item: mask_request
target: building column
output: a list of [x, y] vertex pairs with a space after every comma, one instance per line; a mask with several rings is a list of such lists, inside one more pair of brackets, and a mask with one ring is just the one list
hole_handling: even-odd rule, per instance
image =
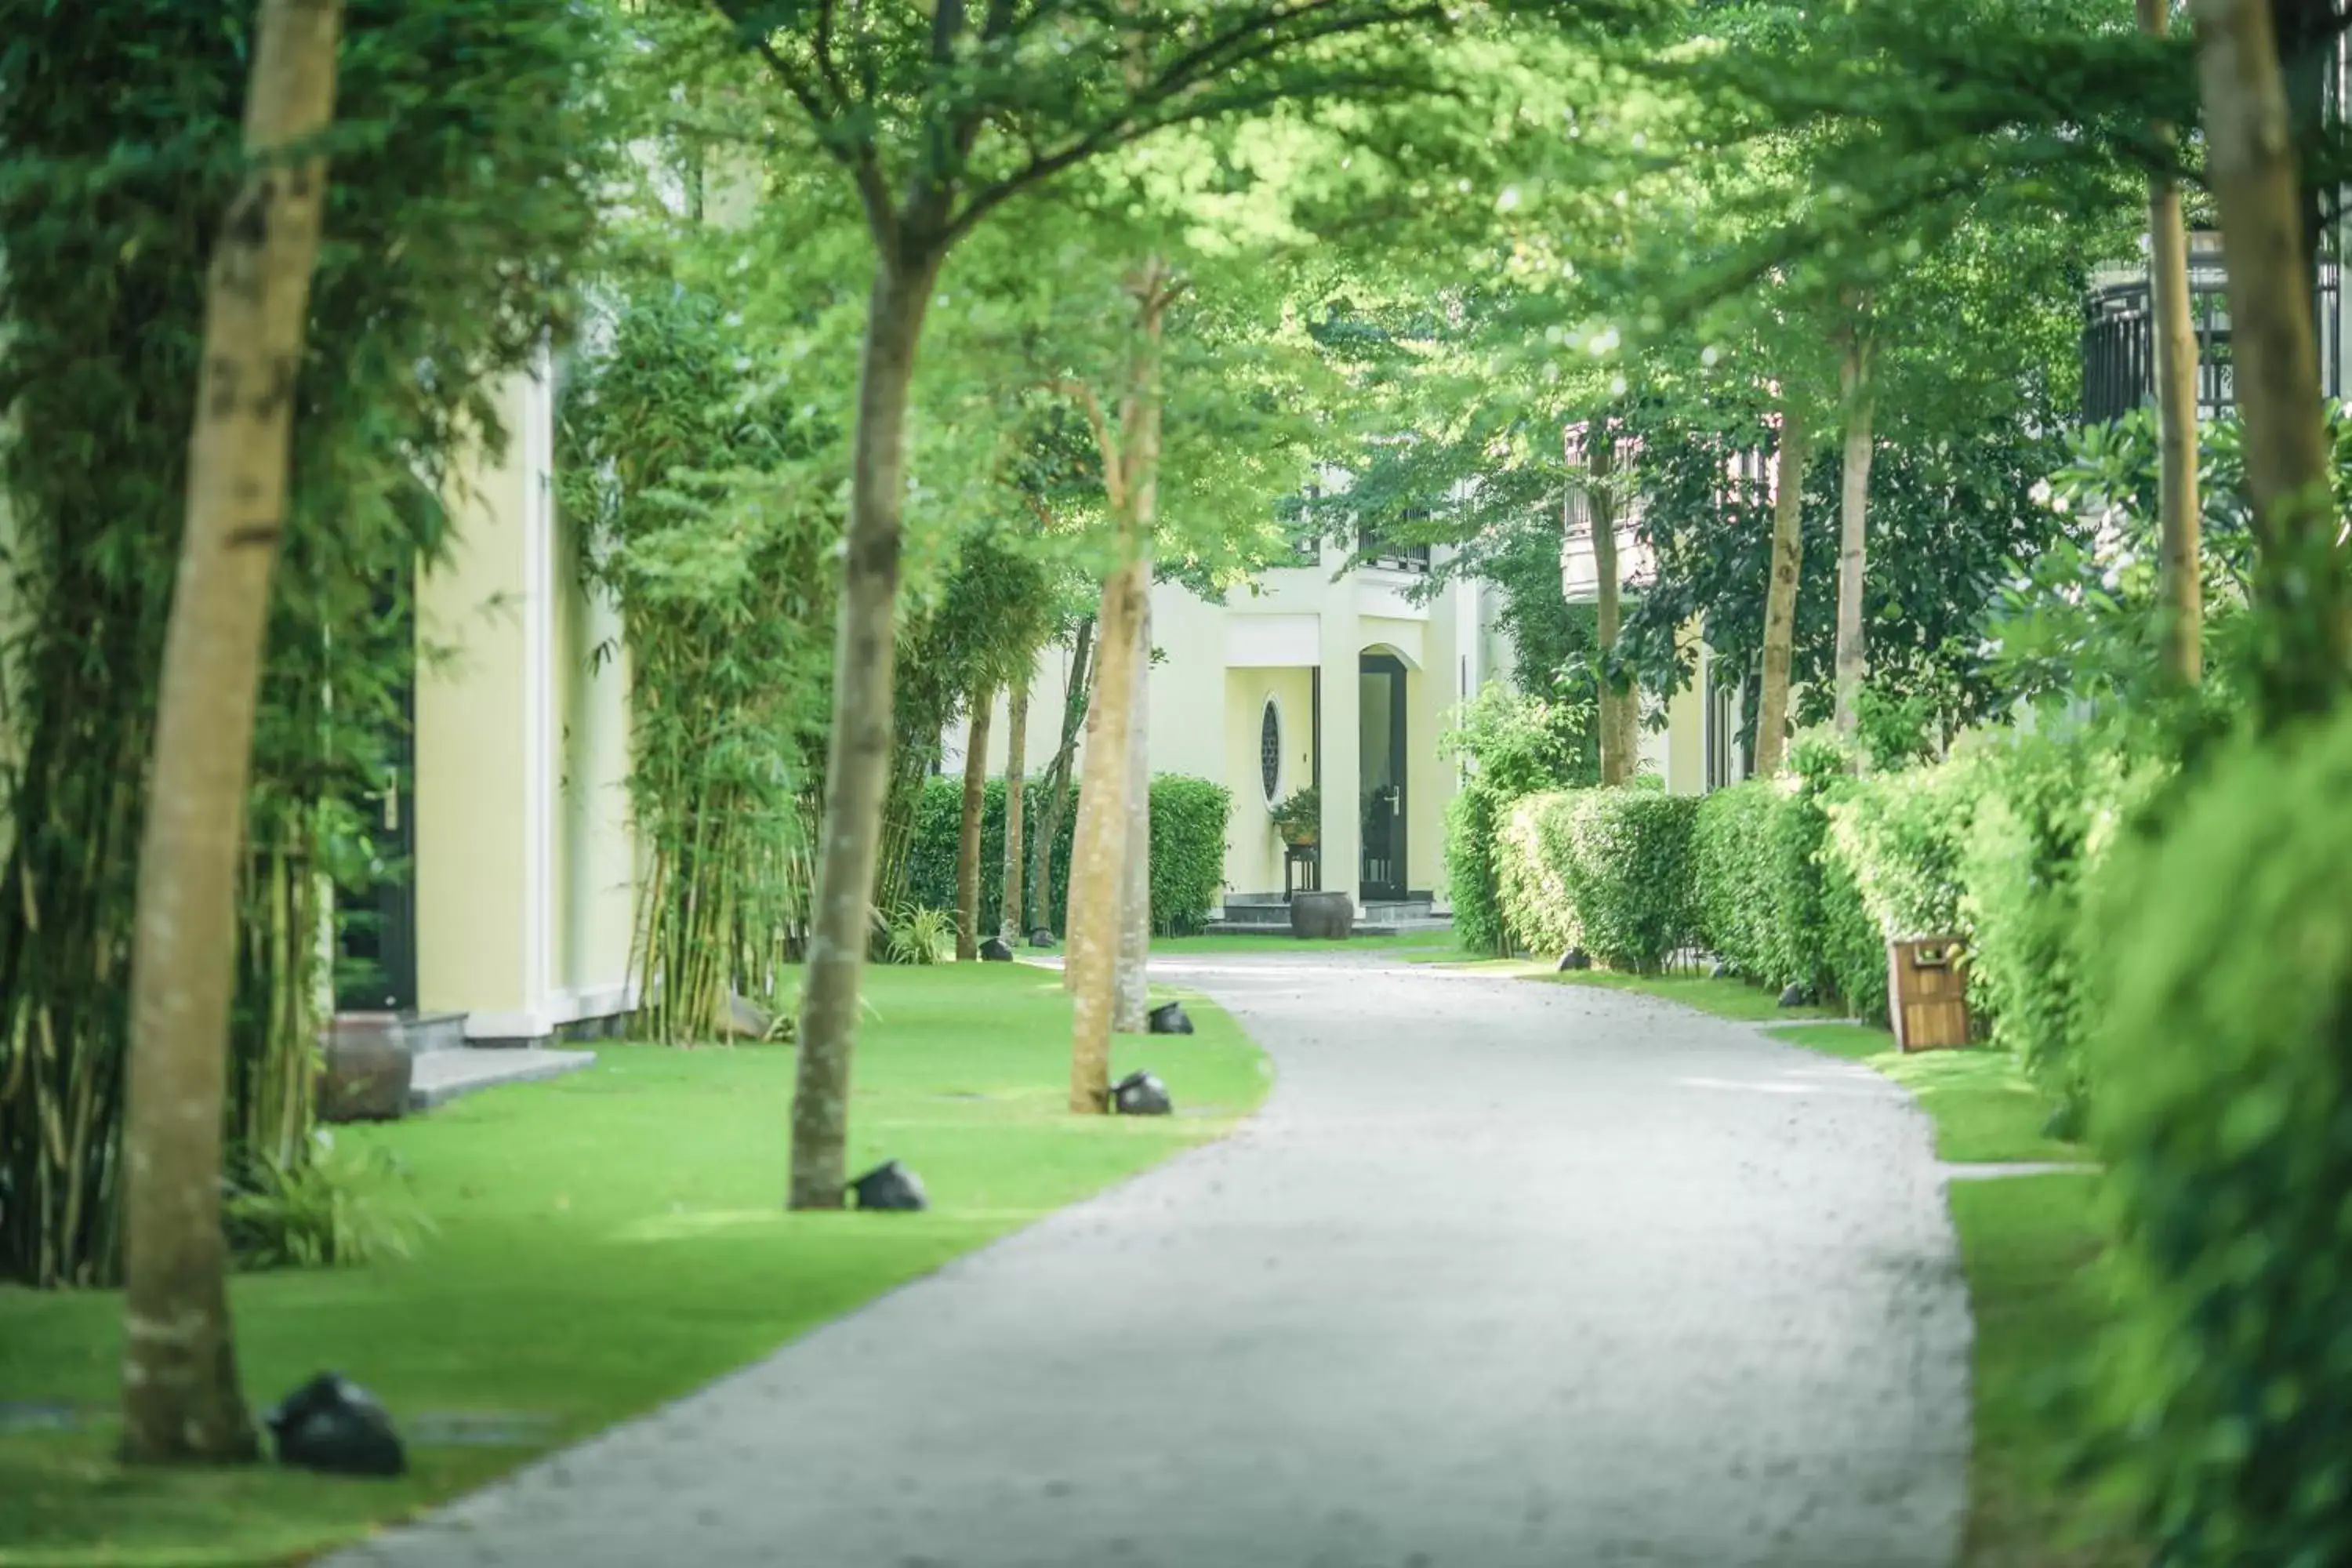
[[543, 1039], [555, 1028], [553, 885], [556, 714], [551, 665], [553, 574], [551, 395], [544, 374], [513, 376], [499, 390], [499, 411], [510, 436], [502, 459], [474, 463], [448, 495], [455, 539], [450, 560], [419, 580], [415, 746], [415, 914], [419, 1010], [465, 1013], [469, 1041], [521, 1044]]
[[1360, 696], [1360, 647], [1357, 619], [1352, 614], [1327, 612], [1320, 616], [1320, 860], [1322, 886], [1326, 891], [1346, 891], [1360, 910], [1361, 836]]

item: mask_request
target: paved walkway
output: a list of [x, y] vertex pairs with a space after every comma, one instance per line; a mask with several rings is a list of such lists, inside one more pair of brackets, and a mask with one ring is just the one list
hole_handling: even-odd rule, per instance
[[1168, 963], [1166, 978], [1215, 993], [1275, 1054], [1281, 1080], [1269, 1108], [1241, 1132], [908, 1286], [675, 1407], [541, 1463], [418, 1527], [335, 1560], [346, 1564], [747, 1568], [1947, 1568], [1965, 1492], [1968, 1318], [1926, 1121], [1874, 1073], [1773, 1043], [1756, 1031], [1627, 994], [1333, 959]]

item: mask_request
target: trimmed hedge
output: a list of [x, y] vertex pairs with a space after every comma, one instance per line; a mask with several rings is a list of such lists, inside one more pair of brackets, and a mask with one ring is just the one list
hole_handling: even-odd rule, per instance
[[2102, 942], [2082, 921], [2084, 886], [2129, 816], [2147, 801], [2166, 770], [2127, 761], [2115, 748], [2019, 735], [1988, 759], [1991, 778], [1977, 811], [1960, 874], [1976, 963], [1971, 974], [1972, 1002], [1992, 1020], [1993, 1040], [2007, 1048], [2074, 1114], [2079, 1114], [2086, 1089], [2082, 1057], [2091, 1018], [2085, 988], [2090, 954]]
[[1500, 905], [1512, 937], [1531, 950], [1559, 952], [1577, 946], [1607, 967], [1650, 972], [1698, 937], [1693, 861], [1699, 801], [1641, 786], [1570, 791], [1528, 797], [1512, 807], [1497, 845], [1496, 880]]
[[2116, 1455], [2145, 1503], [2160, 1562], [2189, 1565], [2352, 1563], [2352, 717], [2313, 731], [2235, 749], [2185, 795], [2158, 844], [2129, 843], [2094, 875], [2082, 951], [2093, 953], [2088, 1063], [2097, 1088], [2091, 1127], [2118, 1211], [2119, 1347], [2103, 1364]]
[[[1222, 785], [1191, 775], [1162, 773], [1150, 780], [1151, 925], [1156, 935], [1190, 935], [1202, 930], [1221, 899], [1232, 795]], [[908, 860], [908, 896], [919, 906], [953, 910], [962, 795], [961, 779], [936, 775], [925, 781]], [[980, 929], [990, 933], [999, 929], [1005, 818], [1003, 781], [991, 778], [986, 786], [982, 816]], [[1066, 925], [1069, 861], [1077, 811], [1075, 793], [1050, 855], [1048, 918], [1057, 936]], [[1025, 793], [1026, 830], [1035, 832], [1044, 790], [1034, 779]]]
[[1465, 951], [1507, 956], [1511, 949], [1500, 902], [1496, 848], [1504, 804], [1497, 793], [1472, 780], [1448, 803], [1446, 819], [1446, 868], [1449, 897], [1456, 939]]
[[1845, 781], [1843, 755], [1834, 745], [1809, 740], [1798, 742], [1789, 773], [1777, 780], [1756, 780], [1708, 795], [1699, 805], [1693, 868], [1699, 942], [1746, 977], [1776, 989], [1794, 984], [1821, 995], [1835, 989], [1827, 939], [1831, 922], [1824, 904], [1831, 879], [1823, 855], [1830, 835], [1829, 798]]

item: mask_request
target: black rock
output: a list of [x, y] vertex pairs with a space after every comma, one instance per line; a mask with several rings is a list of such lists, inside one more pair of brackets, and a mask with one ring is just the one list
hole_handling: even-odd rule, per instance
[[1806, 989], [1801, 984], [1791, 984], [1783, 990], [1779, 1000], [1779, 1006], [1785, 1008], [1792, 1008], [1806, 1005], [1810, 999]]
[[1555, 971], [1562, 973], [1591, 970], [1591, 959], [1581, 948], [1571, 948], [1559, 958]]
[[999, 963], [1013, 962], [1015, 956], [1013, 948], [1000, 937], [990, 937], [979, 945], [979, 956], [982, 961]]
[[1167, 1115], [1172, 1113], [1172, 1102], [1163, 1083], [1149, 1071], [1139, 1071], [1130, 1075], [1113, 1087], [1111, 1098], [1114, 1110], [1121, 1115]]
[[1161, 1035], [1190, 1035], [1195, 1032], [1193, 1025], [1179, 1002], [1170, 1002], [1151, 1010], [1149, 1015], [1149, 1033]]
[[333, 1372], [323, 1373], [289, 1395], [264, 1418], [282, 1465], [336, 1474], [396, 1478], [405, 1472], [404, 1450], [387, 1412], [366, 1391]]
[[1054, 934], [1049, 928], [1040, 927], [1030, 932], [1028, 940], [1030, 947], [1041, 949], [1051, 949], [1056, 944]]
[[927, 1209], [927, 1195], [918, 1177], [897, 1160], [889, 1161], [849, 1183], [849, 1190], [860, 1210], [910, 1212]]

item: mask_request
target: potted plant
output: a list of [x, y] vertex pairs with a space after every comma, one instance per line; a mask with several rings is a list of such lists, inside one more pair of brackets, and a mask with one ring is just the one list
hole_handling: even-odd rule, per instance
[[1315, 787], [1309, 786], [1293, 793], [1275, 806], [1270, 814], [1272, 825], [1286, 844], [1294, 847], [1312, 847], [1318, 842], [1320, 816], [1318, 793]]

